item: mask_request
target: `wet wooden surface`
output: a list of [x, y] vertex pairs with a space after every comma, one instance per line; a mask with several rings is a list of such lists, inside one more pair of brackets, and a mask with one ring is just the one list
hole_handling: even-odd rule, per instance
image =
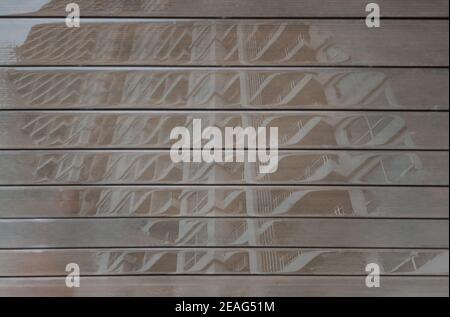
[[[449, 263], [449, 250], [442, 250], [360, 249], [345, 249], [331, 248], [327, 249], [301, 248], [156, 248], [149, 248], [105, 249], [70, 249], [0, 250], [0, 277], [17, 276], [66, 276], [65, 266], [76, 259], [82, 268], [84, 276], [106, 275], [110, 276], [125, 275], [148, 275], [153, 274], [182, 275], [215, 274], [246, 275], [252, 274], [267, 275], [334, 275], [357, 276], [366, 275], [365, 266], [370, 259], [377, 259], [381, 265], [381, 274], [387, 276], [448, 275]], [[177, 265], [178, 261], [184, 262], [182, 266]], [[204, 257], [202, 262], [194, 261]], [[210, 265], [213, 261], [220, 265]], [[254, 260], [256, 265], [249, 265]]]
[[129, 217], [298, 217], [370, 218], [449, 218], [449, 188], [378, 187], [312, 186], [209, 186], [205, 188], [186, 186], [156, 186], [54, 186], [0, 187], [0, 218], [85, 218], [96, 217], [100, 218]]
[[[260, 168], [262, 164], [258, 162], [194, 163], [173, 163], [168, 150], [100, 151], [75, 150], [73, 151], [0, 151], [0, 185], [15, 185], [38, 184], [44, 185], [61, 184], [125, 184], [129, 185], [138, 184], [259, 184], [292, 184], [305, 185], [309, 184], [358, 185], [408, 185], [449, 186], [449, 156], [447, 151], [418, 151], [285, 151], [278, 151], [278, 169], [272, 173], [262, 173]], [[245, 159], [250, 151], [240, 151]]]
[[159, 20], [142, 20], [92, 19], [84, 18], [82, 28], [67, 28], [64, 19], [0, 19], [0, 65], [129, 65], [152, 66], [158, 65], [223, 66], [259, 65], [276, 66], [422, 66], [436, 67], [449, 65], [448, 20], [429, 20], [425, 23], [412, 20], [384, 20], [382, 28], [371, 29], [361, 20]]
[[66, 296], [97, 296], [101, 294], [108, 296], [193, 296], [197, 297], [212, 296], [221, 297], [225, 296], [238, 297], [250, 294], [257, 297], [288, 296], [305, 296], [309, 297], [322, 296], [334, 296], [338, 297], [347, 296], [412, 296], [417, 297], [448, 296], [448, 278], [427, 276], [423, 277], [383, 277], [384, 285], [379, 288], [366, 288], [365, 283], [365, 276], [360, 277], [316, 276], [279, 276], [275, 277], [251, 276], [240, 277], [220, 276], [178, 276], [174, 277], [162, 276], [125, 276], [121, 277], [84, 277], [85, 286], [80, 288], [65, 288], [65, 278], [12, 278], [0, 279], [0, 296], [29, 296], [37, 292], [53, 297]]
[[262, 109], [279, 110], [285, 109], [296, 110], [350, 110], [448, 110], [449, 102], [449, 71], [445, 68], [304, 68], [181, 68], [177, 67], [161, 68], [127, 68], [83, 67], [71, 68], [63, 67], [53, 68], [34, 67], [12, 68], [0, 68], [0, 109], [20, 110], [31, 109], [138, 109], [147, 110], [162, 109], [207, 109], [258, 110]]
[[[366, 17], [365, 6], [372, 1], [366, 0], [345, 0], [345, 6], [341, 0], [247, 0], [243, 1], [237, 0], [146, 0], [140, 1], [118, 0], [79, 0], [75, 2], [80, 6], [82, 16], [107, 16], [170, 17], [277, 17], [281, 18], [286, 17]], [[377, 3], [381, 6], [383, 17], [448, 17], [449, 4], [447, 0], [378, 0]], [[29, 0], [25, 1], [3, 0], [0, 4], [0, 15], [53, 16], [66, 16], [65, 7], [67, 2], [60, 0]]]
[[[449, 120], [448, 113], [396, 112], [277, 112], [247, 112], [243, 113], [221, 112], [134, 112], [117, 111], [113, 112], [40, 112], [2, 112], [0, 119], [0, 149], [79, 148], [146, 148], [151, 149], [160, 148], [169, 149], [173, 143], [168, 132], [178, 126], [185, 126], [193, 136], [193, 121], [200, 118], [203, 130], [210, 126], [218, 127], [224, 137], [227, 127], [251, 127], [255, 129], [262, 127], [278, 129], [278, 145], [280, 149], [330, 148], [339, 149], [353, 148], [364, 149], [448, 149], [449, 145], [448, 134], [443, 132], [449, 130]], [[201, 143], [205, 145], [209, 139], [204, 139]], [[223, 139], [221, 145], [226, 146]]]
[[[382, 17], [381, 28], [366, 28], [365, 0], [283, 0], [207, 0], [79, 1], [82, 17], [80, 28], [67, 28], [64, 22], [66, 2], [57, 0], [0, 1], [0, 296], [278, 296], [449, 296], [449, 264], [449, 143], [448, 0], [379, 0]], [[261, 173], [260, 163], [171, 163], [169, 132], [177, 125], [190, 128], [194, 119], [201, 119], [203, 127], [279, 127], [278, 171], [270, 174]], [[66, 264], [79, 263], [81, 272], [81, 288], [70, 289], [65, 286]], [[381, 288], [366, 288], [366, 264], [380, 264]]]
[[58, 247], [62, 248], [91, 247], [149, 247], [168, 246], [201, 247], [248, 246], [289, 247], [298, 246], [322, 247], [326, 246], [338, 248], [348, 247], [359, 248], [383, 247], [388, 248], [448, 248], [449, 240], [448, 228], [449, 224], [448, 220], [362, 219], [290, 219], [276, 218], [254, 219], [226, 218], [218, 219], [210, 218], [208, 219], [50, 219], [37, 221], [26, 219], [10, 219], [0, 220], [0, 248], [29, 248]]

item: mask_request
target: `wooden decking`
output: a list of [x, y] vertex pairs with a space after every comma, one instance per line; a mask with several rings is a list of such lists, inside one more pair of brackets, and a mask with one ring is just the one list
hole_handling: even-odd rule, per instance
[[[366, 28], [365, 0], [193, 0], [110, 0], [78, 1], [82, 16], [80, 29], [65, 26], [65, 1], [53, 0], [12, 1], [0, 1], [0, 296], [120, 296], [449, 296], [449, 43], [448, 0], [377, 0], [382, 12], [381, 28]], [[279, 127], [279, 163], [277, 172], [262, 175], [257, 163], [241, 162], [213, 163], [172, 163], [169, 155], [171, 130], [177, 126], [190, 126], [195, 118], [210, 126]], [[75, 262], [81, 269], [81, 288], [65, 287], [66, 264]], [[366, 264], [378, 263], [381, 273], [381, 288], [366, 288]]]
[[[340, 0], [247, 0], [243, 1], [235, 0], [192, 0], [188, 2], [184, 0], [143, 0], [139, 1], [117, 0], [79, 0], [78, 3], [83, 10], [83, 16], [122, 17], [206, 17], [216, 18], [221, 17], [262, 17], [266, 18], [275, 17], [279, 18], [332, 17], [366, 17], [364, 9], [369, 0], [347, 0], [344, 6]], [[378, 0], [377, 2], [383, 9], [383, 16], [399, 18], [406, 17], [439, 17], [448, 18], [449, 4], [447, 0]], [[66, 2], [61, 0], [35, 0], [18, 2], [13, 0], [4, 0], [0, 5], [1, 15], [34, 17], [45, 16], [65, 16], [65, 11]]]

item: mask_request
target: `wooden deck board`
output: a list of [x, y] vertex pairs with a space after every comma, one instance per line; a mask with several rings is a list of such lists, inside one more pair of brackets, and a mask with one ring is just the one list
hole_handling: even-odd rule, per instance
[[[44, 185], [59, 184], [213, 184], [292, 184], [305, 185], [309, 184], [336, 185], [434, 185], [449, 186], [449, 152], [382, 151], [278, 151], [278, 169], [272, 174], [261, 174], [259, 162], [251, 163], [230, 162], [226, 163], [173, 163], [170, 157], [169, 151], [117, 151], [96, 151], [0, 151], [0, 185], [40, 184]], [[244, 157], [249, 154], [244, 150]]]
[[[82, 16], [107, 16], [186, 17], [278, 17], [282, 18], [291, 17], [366, 17], [365, 6], [372, 1], [366, 0], [346, 0], [343, 6], [341, 0], [210, 0], [146, 0], [142, 1], [116, 0], [78, 0]], [[449, 4], [447, 0], [378, 0], [383, 17], [448, 17]], [[65, 7], [67, 2], [59, 0], [30, 0], [26, 1], [4, 0], [0, 4], [0, 15], [53, 16], [66, 16]]]
[[[221, 112], [125, 112], [121, 111], [111, 112], [2, 112], [0, 118], [0, 149], [31, 149], [50, 148], [55, 149], [88, 148], [96, 149], [123, 148], [170, 149], [176, 140], [170, 140], [168, 132], [179, 126], [188, 127], [191, 134], [194, 120], [201, 120], [201, 127], [204, 129], [210, 126], [218, 127], [224, 137], [226, 128], [249, 127], [256, 129], [263, 126], [269, 131], [273, 126], [278, 129], [278, 145], [280, 149], [351, 149], [449, 149], [448, 133], [442, 133], [449, 129], [449, 113], [395, 112], [384, 113], [380, 112], [249, 112], [243, 113]], [[205, 145], [209, 139], [205, 139], [201, 142]], [[250, 148], [249, 142], [242, 145]]]
[[350, 68], [178, 68], [115, 68], [93, 67], [74, 68], [60, 67], [56, 68], [34, 67], [32, 68], [0, 68], [0, 109], [20, 110], [27, 109], [178, 109], [228, 109], [239, 110], [260, 109], [275, 110], [286, 109], [299, 110], [344, 109], [367, 110], [449, 110], [449, 69], [417, 68], [382, 68], [372, 69]]
[[63, 19], [8, 19], [0, 21], [0, 65], [146, 65], [237, 66], [241, 65], [252, 66], [264, 65], [303, 66], [431, 66], [449, 66], [448, 20], [430, 20], [425, 22], [414, 20], [385, 20], [382, 28], [369, 29], [363, 20], [179, 20], [149, 20], [85, 19], [82, 28], [68, 28]]
[[241, 297], [308, 296], [404, 296], [425, 297], [431, 296], [449, 297], [449, 286], [448, 277], [384, 277], [380, 288], [367, 288], [365, 284], [365, 277], [298, 277], [286, 276], [268, 277], [254, 276], [250, 277], [208, 276], [183, 277], [151, 276], [147, 277], [137, 276], [128, 276], [124, 277], [86, 277], [82, 279], [83, 287], [70, 289], [65, 286], [65, 278], [7, 278], [0, 279], [0, 296], [56, 296], [183, 296], [206, 297], [213, 296], [222, 297], [226, 296]]
[[203, 219], [194, 218], [172, 219], [151, 219], [0, 219], [0, 248], [72, 248], [87, 247], [91, 248], [110, 247], [206, 247], [258, 246], [271, 247], [311, 247], [322, 248], [326, 247], [343, 248], [347, 247], [364, 248], [376, 247], [381, 248], [448, 248], [449, 244], [448, 220], [392, 219], [290, 219], [274, 218], [257, 219], [235, 218], [231, 219], [223, 218], [217, 219], [213, 218]]
[[[449, 259], [448, 250], [348, 249], [254, 248], [197, 248], [193, 249], [175, 248], [161, 248], [141, 249], [106, 249], [6, 250], [0, 251], [0, 277], [66, 276], [65, 265], [76, 260], [80, 267], [82, 276], [103, 275], [147, 275], [154, 274], [187, 275], [203, 274], [208, 275], [220, 274], [239, 275], [251, 274], [274, 275], [288, 274], [293, 275], [366, 275], [366, 265], [377, 259], [383, 276], [448, 275]], [[177, 261], [186, 262], [185, 265], [177, 267]], [[211, 260], [221, 265], [210, 266]]]
[[337, 186], [331, 187], [317, 186], [313, 187], [303, 186], [263, 186], [259, 187], [211, 186], [204, 188], [185, 186], [161, 187], [157, 186], [90, 186], [62, 187], [56, 186], [0, 187], [0, 218], [24, 218], [131, 217], [294, 217], [391, 218], [449, 218], [449, 188], [371, 187], [355, 187]]

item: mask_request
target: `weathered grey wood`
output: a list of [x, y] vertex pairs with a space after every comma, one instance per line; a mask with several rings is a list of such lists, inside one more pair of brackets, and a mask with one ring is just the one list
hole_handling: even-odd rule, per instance
[[383, 277], [380, 284], [381, 288], [367, 288], [365, 282], [366, 277], [332, 277], [282, 276], [272, 277], [256, 276], [238, 277], [222, 276], [146, 276], [125, 277], [81, 277], [80, 288], [67, 288], [63, 277], [57, 278], [0, 278], [0, 296], [50, 296], [54, 297], [67, 296], [178, 296], [182, 297], [191, 296], [199, 297], [212, 296], [222, 297], [226, 296], [237, 297], [297, 296], [403, 296], [426, 297], [431, 296], [449, 297], [449, 286], [448, 277]]
[[404, 69], [380, 68], [374, 69], [352, 68], [263, 68], [256, 69], [240, 68], [100, 68], [91, 67], [81, 68], [45, 68], [35, 67], [33, 68], [0, 68], [0, 109], [104, 109], [108, 108], [123, 109], [248, 109], [354, 109], [397, 110], [418, 109], [422, 110], [449, 109], [449, 69]]
[[44, 220], [40, 219], [0, 220], [0, 248], [49, 248], [58, 247], [62, 248], [73, 247], [151, 247], [174, 246], [186, 247], [219, 246], [230, 247], [234, 246], [309, 247], [350, 247], [367, 248], [371, 247], [390, 248], [448, 248], [449, 242], [448, 220], [360, 219], [282, 219], [210, 218], [156, 219], [52, 219]]
[[81, 28], [67, 28], [64, 19], [12, 19], [0, 20], [0, 65], [222, 65], [279, 65], [300, 66], [317, 65], [330, 66], [334, 65], [351, 66], [449, 66], [449, 20], [384, 20], [382, 28], [368, 28], [363, 20], [230, 20], [136, 20], [90, 19], [84, 18]]
[[[372, 1], [366, 0], [346, 0], [344, 5], [341, 0], [213, 0], [146, 0], [140, 1], [118, 0], [80, 0], [76, 2], [80, 7], [82, 16], [128, 16], [169, 17], [184, 17], [188, 16], [197, 17], [366, 17], [365, 6]], [[448, 17], [449, 5], [447, 0], [377, 0], [383, 17]], [[57, 0], [29, 0], [25, 1], [9, 0], [3, 0], [0, 4], [0, 15], [55, 16], [65, 16], [67, 1]]]
[[47, 187], [0, 187], [0, 218], [29, 218], [98, 217], [249, 217], [362, 217], [385, 218], [449, 218], [449, 188], [359, 187], [288, 187], [284, 186], [272, 187], [228, 187], [213, 186], [206, 188], [179, 186], [173, 187], [143, 186], [111, 187], [105, 186]]
[[76, 262], [79, 266], [81, 275], [85, 276], [98, 275], [126, 275], [161, 274], [228, 274], [232, 275], [255, 274], [330, 275], [366, 275], [366, 265], [370, 263], [377, 263], [380, 267], [382, 275], [448, 275], [449, 261], [449, 250], [410, 250], [350, 249], [266, 249], [262, 248], [254, 249], [250, 248], [242, 249], [216, 249], [212, 248], [198, 249], [167, 248], [165, 249], [87, 249], [53, 250], [6, 250], [0, 251], [0, 276], [66, 276], [66, 264]]
[[[201, 184], [325, 184], [346, 185], [350, 184], [387, 185], [449, 185], [449, 152], [380, 151], [278, 151], [278, 168], [274, 173], [266, 174], [260, 173], [259, 162], [251, 163], [230, 162], [226, 163], [173, 163], [168, 151], [99, 151], [0, 151], [0, 185], [39, 184]], [[244, 152], [246, 158], [249, 152]]]
[[[226, 127], [252, 127], [256, 130], [260, 127], [277, 128], [279, 149], [306, 149], [310, 148], [329, 149], [363, 148], [368, 149], [449, 149], [449, 113], [359, 112], [248, 112], [244, 113], [222, 112], [122, 112], [44, 112], [40, 112], [2, 112], [0, 118], [0, 149], [27, 149], [52, 148], [56, 149], [85, 148], [101, 149], [114, 148], [128, 148], [169, 149], [177, 140], [170, 140], [170, 131], [179, 126], [188, 127], [192, 136], [193, 121], [199, 118], [203, 129], [210, 126], [218, 127], [224, 136]], [[210, 139], [205, 139], [201, 142], [205, 145]], [[243, 146], [251, 147], [248, 143]]]

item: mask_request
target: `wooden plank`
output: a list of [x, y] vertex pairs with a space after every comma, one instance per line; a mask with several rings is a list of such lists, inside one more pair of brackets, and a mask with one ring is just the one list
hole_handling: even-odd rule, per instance
[[[372, 1], [366, 0], [346, 0], [344, 6], [340, 0], [247, 0], [243, 1], [235, 0], [146, 0], [142, 1], [112, 0], [78, 0], [77, 3], [80, 8], [82, 16], [115, 16], [178, 17], [306, 17], [366, 17], [365, 6]], [[449, 5], [448, 0], [377, 0], [383, 17], [448, 17]], [[66, 1], [58, 0], [30, 0], [26, 1], [4, 0], [0, 3], [0, 15], [55, 16], [65, 16]]]
[[50, 68], [0, 68], [0, 109], [107, 109], [238, 109], [315, 109], [409, 110], [436, 110], [449, 108], [449, 69], [427, 69], [419, 68], [407, 69], [379, 68], [375, 69], [355, 68], [210, 68], [70, 68], [66, 67]]
[[360, 219], [294, 219], [266, 218], [262, 219], [234, 218], [211, 218], [207, 219], [193, 218], [171, 219], [97, 219], [40, 219], [0, 220], [0, 248], [8, 249], [23, 248], [51, 248], [88, 247], [92, 248], [111, 247], [168, 247], [172, 246], [195, 247], [217, 247], [250, 246], [291, 247], [344, 248], [352, 247], [359, 248], [449, 248], [449, 220]]
[[[438, 152], [386, 151], [278, 151], [278, 161], [274, 155], [269, 164], [232, 162], [222, 163], [173, 163], [170, 157], [169, 151], [93, 151], [69, 151], [0, 151], [0, 185], [39, 184], [46, 185], [59, 184], [206, 184], [326, 184], [347, 185], [351, 184], [384, 185], [449, 185], [449, 153], [442, 151]], [[274, 173], [262, 174], [260, 169], [262, 165], [275, 167], [277, 163], [277, 169]], [[250, 151], [241, 153], [246, 161]], [[236, 156], [232, 155], [235, 162]]]
[[128, 277], [83, 277], [80, 282], [81, 288], [66, 288], [65, 278], [0, 278], [0, 296], [49, 296], [53, 297], [70, 296], [171, 296], [184, 297], [188, 296], [203, 297], [208, 296], [229, 297], [314, 296], [380, 296], [449, 297], [449, 286], [448, 277], [383, 277], [380, 284], [381, 288], [367, 288], [365, 282], [366, 277], [312, 277], [303, 276], [299, 277], [287, 276], [268, 277], [260, 276], [239, 276], [235, 277], [225, 276], [149, 276], [145, 277], [141, 276]]
[[382, 28], [368, 28], [363, 20], [210, 20], [164, 20], [88, 19], [84, 18], [81, 28], [68, 28], [63, 19], [12, 19], [0, 20], [0, 65], [219, 65], [223, 66], [250, 65], [328, 66], [332, 65], [351, 66], [449, 66], [449, 20], [393, 20], [383, 21]]
[[328, 275], [366, 275], [366, 266], [370, 263], [378, 263], [381, 275], [449, 275], [449, 250], [391, 250], [369, 249], [266, 249], [260, 248], [228, 249], [190, 249], [170, 248], [168, 249], [88, 249], [54, 250], [14, 250], [0, 251], [0, 277], [37, 276], [67, 276], [65, 269], [68, 263], [78, 263], [81, 276], [103, 275], [188, 274], [227, 274], [234, 275], [257, 274]]
[[0, 187], [0, 218], [20, 218], [109, 217], [286, 217], [336, 217], [407, 218], [449, 218], [449, 188], [361, 187], [288, 187], [284, 186], [270, 187], [232, 187], [209, 186], [205, 188], [180, 186], [175, 187], [145, 186], [110, 187], [106, 186], [75, 187]]
[[[36, 149], [49, 148], [56, 149], [89, 148], [96, 149], [123, 148], [170, 149], [176, 140], [170, 140], [170, 131], [177, 127], [187, 127], [193, 136], [193, 120], [200, 120], [201, 128], [205, 129], [210, 126], [218, 127], [224, 137], [226, 128], [251, 127], [256, 130], [261, 127], [266, 127], [268, 133], [272, 127], [278, 128], [278, 143], [280, 149], [349, 149], [449, 149], [449, 141], [449, 117], [448, 113], [360, 112], [248, 112], [244, 113], [228, 112], [166, 112], [162, 111], [152, 112], [60, 112], [2, 112], [0, 118], [0, 149]], [[252, 147], [247, 141], [243, 141], [245, 147]], [[211, 139], [202, 139], [203, 146]], [[223, 138], [221, 143], [225, 148], [225, 142]], [[256, 143], [256, 136], [252, 140]]]

